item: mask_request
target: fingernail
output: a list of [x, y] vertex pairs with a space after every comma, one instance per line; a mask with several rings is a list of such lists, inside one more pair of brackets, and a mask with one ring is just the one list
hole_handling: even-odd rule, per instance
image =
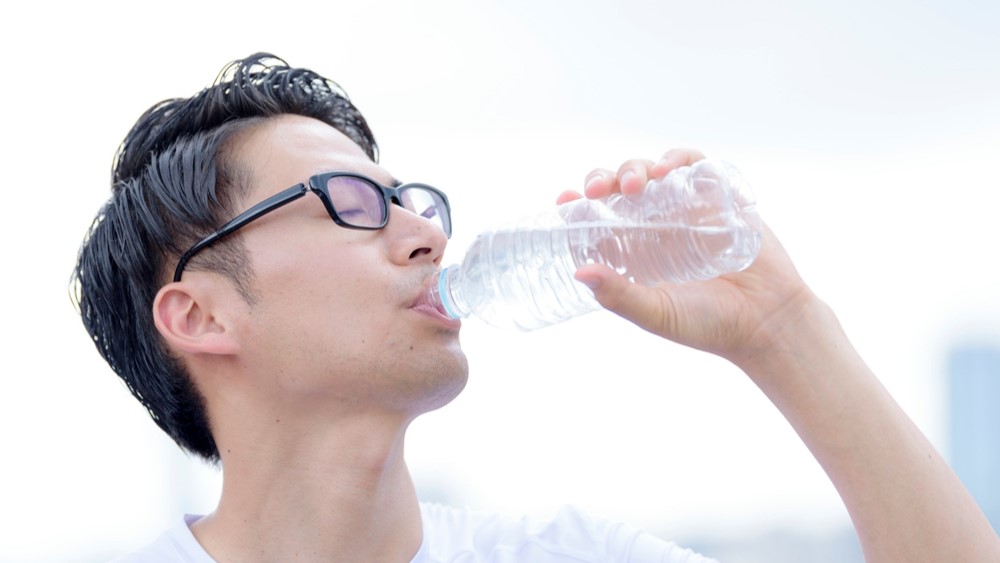
[[631, 171], [625, 171], [622, 175], [619, 181], [621, 187], [623, 187], [630, 183], [631, 180], [636, 177], [635, 173]]
[[602, 279], [598, 277], [583, 277], [577, 279], [586, 286], [592, 291], [600, 288], [602, 284]]
[[589, 188], [598, 181], [603, 179], [603, 174], [595, 174], [586, 180], [585, 185], [585, 190]]

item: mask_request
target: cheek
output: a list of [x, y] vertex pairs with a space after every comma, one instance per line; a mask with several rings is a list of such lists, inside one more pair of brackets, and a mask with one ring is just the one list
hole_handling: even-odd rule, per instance
[[312, 392], [332, 384], [330, 374], [338, 374], [338, 381], [349, 381], [348, 374], [369, 372], [379, 368], [380, 357], [386, 348], [386, 337], [391, 335], [389, 315], [372, 295], [371, 283], [355, 283], [355, 278], [351, 277], [339, 283], [300, 284], [270, 291], [262, 295], [256, 318], [251, 319], [253, 336], [251, 341], [252, 353], [258, 366], [268, 371], [281, 374], [282, 386], [287, 390], [297, 389]]
[[385, 323], [388, 313], [385, 278], [373, 266], [378, 258], [371, 249], [355, 248], [349, 246], [336, 253], [319, 254], [319, 249], [308, 252], [287, 253], [270, 261], [268, 268], [255, 268], [260, 295], [261, 320], [284, 332], [290, 339], [305, 342], [327, 341], [334, 346], [341, 342], [347, 345], [356, 345], [379, 334], [379, 325]]

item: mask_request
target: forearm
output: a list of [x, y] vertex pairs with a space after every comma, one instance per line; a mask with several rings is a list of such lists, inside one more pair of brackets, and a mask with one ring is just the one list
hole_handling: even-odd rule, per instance
[[[588, 286], [602, 305], [650, 332], [679, 343], [726, 357], [742, 368], [779, 408], [829, 475], [850, 513], [868, 562], [1000, 562], [1000, 540], [959, 480], [938, 453], [877, 380], [849, 342], [832, 311], [811, 293], [773, 232], [764, 225], [761, 249], [753, 265], [741, 272], [698, 283], [642, 287], [601, 266], [583, 266], [576, 277]], [[641, 160], [626, 161], [616, 172], [598, 169], [588, 176], [587, 197], [602, 197], [615, 192], [635, 192], [648, 177], [663, 178], [671, 169], [697, 161], [702, 154], [689, 150], [668, 151], [657, 165]]]
[[849, 342], [833, 313], [819, 299], [812, 299], [795, 311], [795, 319], [785, 319], [755, 352], [736, 360], [786, 417], [830, 477], [846, 505], [856, 529], [867, 561], [1000, 561], [1000, 540], [953, 471], [877, 380]]

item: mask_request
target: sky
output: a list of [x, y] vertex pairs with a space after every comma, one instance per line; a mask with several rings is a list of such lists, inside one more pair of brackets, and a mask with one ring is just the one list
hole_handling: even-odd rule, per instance
[[[1000, 4], [984, 0], [796, 2], [777, 0], [683, 2], [642, 0], [551, 2], [520, 0], [321, 3], [210, 3], [181, 0], [156, 9], [144, 3], [52, 3], [16, 6], [0, 24], [8, 80], [1, 92], [7, 205], [0, 224], [5, 304], [0, 431], [6, 461], [0, 475], [0, 561], [100, 560], [146, 543], [185, 512], [212, 511], [219, 486], [219, 473], [182, 454], [160, 433], [98, 356], [70, 303], [67, 284], [80, 241], [107, 193], [111, 156], [130, 126], [147, 107], [165, 98], [192, 95], [210, 83], [224, 63], [263, 49], [339, 81], [366, 116], [381, 146], [381, 164], [400, 179], [431, 183], [449, 193], [456, 220], [445, 262], [457, 262], [480, 229], [542, 210], [564, 189], [579, 189], [587, 172], [635, 157], [655, 158], [671, 147], [690, 146], [738, 165], [756, 193], [760, 210], [814, 291], [833, 307], [856, 347], [907, 412], [941, 450], [947, 454], [946, 359], [949, 348], [962, 343], [1000, 344], [1000, 295], [996, 282], [1000, 90]], [[834, 490], [787, 423], [745, 377], [725, 361], [654, 338], [607, 313], [601, 312], [529, 334], [501, 331], [468, 319], [461, 337], [473, 371], [466, 392], [450, 405], [413, 423], [406, 450], [422, 497], [508, 513], [549, 513], [564, 503], [639, 525], [670, 538], [754, 535], [779, 527], [819, 535], [850, 525]]]

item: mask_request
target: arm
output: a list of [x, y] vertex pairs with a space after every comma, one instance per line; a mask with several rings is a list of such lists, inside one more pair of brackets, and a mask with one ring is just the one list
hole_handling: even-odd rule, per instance
[[[649, 288], [631, 284], [606, 267], [590, 265], [579, 270], [576, 277], [591, 287], [600, 304], [653, 333], [682, 344], [717, 354], [741, 368], [778, 408], [823, 467], [847, 507], [867, 561], [880, 562], [1000, 561], [1000, 539], [949, 466], [883, 387], [852, 346], [833, 313], [803, 282], [777, 238], [766, 227], [761, 252], [752, 266], [745, 271], [704, 282]], [[703, 158], [697, 151], [669, 151], [659, 163], [637, 160], [626, 162], [616, 173], [599, 169], [588, 176], [586, 196], [598, 198], [618, 189], [627, 193], [640, 190], [648, 177], [661, 177], [672, 169]], [[568, 193], [560, 196], [560, 202], [579, 196]]]

